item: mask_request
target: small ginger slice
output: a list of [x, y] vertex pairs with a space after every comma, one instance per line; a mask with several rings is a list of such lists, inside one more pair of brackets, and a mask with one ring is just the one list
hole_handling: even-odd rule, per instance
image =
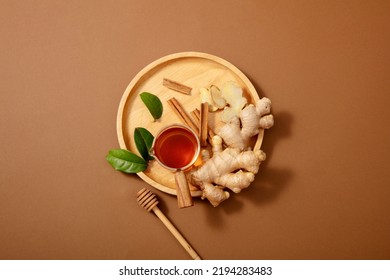
[[247, 100], [243, 95], [243, 89], [236, 84], [236, 83], [232, 81], [229, 81], [225, 83], [221, 89], [221, 94], [222, 98], [224, 98], [229, 106], [225, 107], [223, 112], [222, 113], [221, 118], [225, 123], [229, 122], [232, 118], [236, 116], [238, 117], [243, 107], [247, 104]]
[[219, 109], [220, 109], [224, 108], [227, 104], [226, 100], [222, 96], [221, 90], [216, 86], [215, 85], [211, 85], [209, 88], [209, 91], [214, 105]]
[[210, 91], [206, 88], [199, 88], [200, 96], [201, 103], [208, 103], [208, 106], [209, 112], [214, 112], [218, 110], [218, 107], [215, 106], [212, 98], [211, 95]]

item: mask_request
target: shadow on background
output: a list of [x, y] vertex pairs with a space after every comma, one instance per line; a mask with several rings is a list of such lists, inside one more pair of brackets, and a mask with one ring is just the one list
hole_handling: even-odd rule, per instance
[[293, 118], [291, 114], [287, 112], [282, 112], [274, 114], [275, 120], [275, 125], [269, 130], [265, 131], [263, 143], [261, 148], [266, 154], [267, 158], [260, 166], [259, 172], [256, 176], [256, 178], [248, 190], [243, 190], [241, 194], [244, 199], [252, 201], [254, 203], [259, 205], [270, 202], [278, 197], [278, 196], [288, 184], [293, 176], [292, 170], [287, 167], [271, 167], [269, 163], [275, 149], [280, 141], [291, 136], [291, 127], [293, 122]]

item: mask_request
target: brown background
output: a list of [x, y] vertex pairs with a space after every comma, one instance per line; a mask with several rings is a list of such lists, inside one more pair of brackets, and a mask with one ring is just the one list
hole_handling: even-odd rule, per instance
[[272, 99], [276, 125], [266, 133], [262, 147], [268, 156], [252, 186], [214, 209], [206, 201], [196, 200], [196, 206], [179, 211], [173, 196], [156, 191], [162, 201], [161, 208], [204, 259], [390, 259], [390, 127], [390, 1], [72, 1], [1, 1], [0, 12], [0, 133], [1, 137], [0, 190], [0, 259], [188, 259], [187, 254], [154, 215], [146, 213], [136, 203], [135, 196], [138, 190], [147, 185], [135, 175], [126, 175], [112, 169], [105, 160], [108, 150], [118, 147], [115, 123], [119, 101], [130, 80], [145, 66], [159, 57], [182, 51], [198, 51], [217, 55], [233, 63], [249, 77], [261, 95]]

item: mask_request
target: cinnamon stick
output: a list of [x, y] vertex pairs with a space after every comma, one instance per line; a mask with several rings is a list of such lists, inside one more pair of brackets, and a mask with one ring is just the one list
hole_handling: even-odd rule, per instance
[[200, 113], [199, 109], [196, 109], [192, 111], [191, 110], [190, 115], [191, 115], [193, 120], [194, 120], [194, 122], [199, 129], [200, 127]]
[[[199, 109], [196, 109], [192, 111], [191, 114], [193, 118], [196, 122], [199, 128], [200, 126], [200, 119], [201, 114]], [[210, 139], [214, 136], [216, 135], [214, 131], [208, 126], [208, 130], [207, 128], [208, 134], [208, 138]]]
[[167, 101], [170, 106], [172, 109], [177, 115], [181, 120], [184, 123], [192, 129], [195, 133], [199, 135], [199, 129], [192, 119], [191, 118], [186, 112], [185, 110], [177, 100], [173, 97]]
[[208, 103], [206, 102], [202, 103], [201, 102], [200, 115], [200, 129], [199, 127], [200, 132], [199, 135], [201, 146], [207, 146], [208, 128]]
[[190, 95], [191, 93], [192, 88], [175, 81], [165, 78], [163, 80], [163, 86], [164, 86], [171, 89], [185, 94]]

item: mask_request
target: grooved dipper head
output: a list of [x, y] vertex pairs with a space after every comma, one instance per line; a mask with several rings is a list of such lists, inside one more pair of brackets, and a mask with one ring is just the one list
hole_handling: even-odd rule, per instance
[[155, 194], [149, 190], [145, 188], [142, 188], [137, 194], [137, 201], [141, 207], [142, 207], [149, 212], [159, 203]]

